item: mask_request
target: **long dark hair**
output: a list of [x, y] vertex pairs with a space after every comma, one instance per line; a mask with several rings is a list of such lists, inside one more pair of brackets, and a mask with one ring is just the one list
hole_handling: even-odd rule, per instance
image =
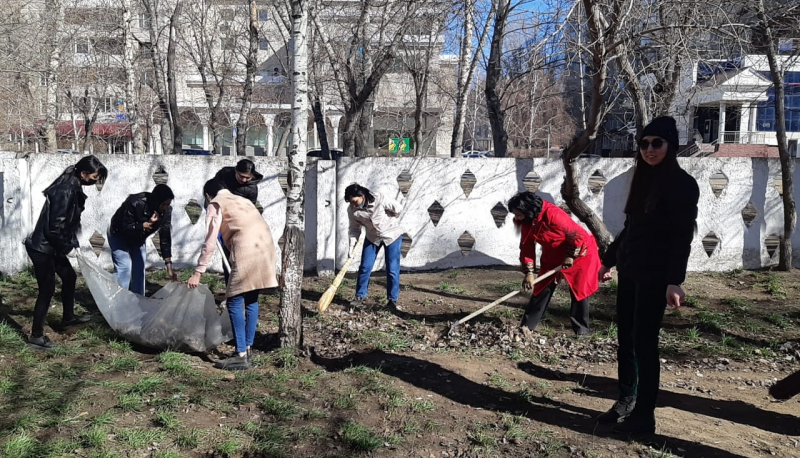
[[543, 203], [541, 198], [537, 195], [529, 191], [523, 191], [513, 196], [508, 203], [509, 212], [516, 210], [520, 211], [525, 216], [527, 221], [530, 222], [537, 218], [541, 212]]
[[669, 176], [675, 171], [681, 169], [677, 159], [677, 152], [678, 146], [667, 141], [667, 153], [662, 162], [655, 166], [648, 165], [642, 156], [642, 152], [640, 148], [635, 157], [635, 165], [629, 193], [625, 208], [625, 214], [640, 213], [646, 213], [652, 211], [662, 196], [667, 193], [670, 185]]
[[251, 173], [256, 174], [254, 162], [248, 159], [242, 159], [236, 164], [235, 170], [240, 173]]
[[98, 173], [98, 183], [102, 184], [105, 183], [108, 173], [107, 169], [98, 158], [92, 155], [89, 155], [82, 158], [74, 165], [67, 167], [58, 178], [51, 183], [45, 190], [46, 191], [56, 186], [69, 181], [74, 177], [80, 182], [81, 174], [83, 172], [90, 174]]
[[375, 199], [374, 195], [370, 191], [370, 190], [356, 183], [349, 185], [345, 190], [344, 200], [349, 203], [353, 197], [364, 197], [369, 204], [373, 203]]
[[174, 199], [174, 194], [170, 187], [165, 184], [158, 184], [153, 188], [152, 192], [148, 195], [146, 203], [149, 208], [155, 210], [164, 202], [168, 200]]

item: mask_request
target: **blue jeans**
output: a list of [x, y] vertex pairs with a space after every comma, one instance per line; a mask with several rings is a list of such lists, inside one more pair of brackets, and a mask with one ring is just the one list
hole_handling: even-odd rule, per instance
[[248, 347], [253, 345], [257, 325], [259, 305], [258, 302], [259, 291], [255, 290], [228, 298], [226, 304], [231, 321], [236, 348], [237, 353], [245, 353]]
[[370, 275], [376, 259], [379, 250], [383, 245], [386, 264], [387, 290], [387, 299], [391, 301], [397, 302], [399, 295], [399, 290], [400, 286], [399, 277], [401, 254], [402, 236], [388, 245], [382, 244], [375, 244], [366, 239], [364, 243], [360, 265], [358, 273], [356, 297], [363, 298], [367, 296]]
[[145, 270], [146, 248], [145, 244], [136, 246], [115, 235], [108, 233], [108, 239], [109, 245], [112, 251], [112, 258], [115, 268], [115, 276], [120, 286], [133, 292], [141, 295], [145, 295]]

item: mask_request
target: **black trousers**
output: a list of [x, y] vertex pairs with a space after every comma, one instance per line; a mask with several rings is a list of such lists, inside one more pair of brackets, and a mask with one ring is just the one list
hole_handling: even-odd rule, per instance
[[39, 251], [26, 248], [27, 252], [33, 263], [34, 271], [38, 286], [38, 294], [34, 309], [31, 337], [39, 337], [43, 335], [44, 323], [55, 289], [55, 277], [57, 273], [62, 282], [62, 289], [61, 298], [63, 306], [63, 321], [74, 319], [74, 301], [77, 275], [65, 255], [47, 254]]
[[636, 396], [635, 413], [650, 416], [654, 413], [660, 380], [659, 333], [666, 307], [666, 282], [657, 281], [637, 282], [620, 274], [618, 283], [617, 304], [618, 338], [618, 378], [620, 397]]
[[[533, 331], [541, 320], [551, 300], [557, 284], [553, 281], [549, 286], [544, 289], [539, 295], [532, 295], [526, 307], [521, 326], [526, 326]], [[589, 325], [589, 298], [578, 301], [570, 288], [571, 303], [570, 316], [573, 331], [578, 335], [586, 334], [590, 332]]]

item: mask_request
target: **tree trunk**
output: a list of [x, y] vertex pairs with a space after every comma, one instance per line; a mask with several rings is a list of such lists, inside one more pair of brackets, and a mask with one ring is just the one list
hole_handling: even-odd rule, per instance
[[158, 26], [160, 21], [157, 8], [154, 5], [154, 0], [142, 0], [142, 5], [151, 19], [148, 30], [151, 44], [152, 43], [151, 58], [153, 62], [155, 89], [160, 113], [158, 123], [160, 127], [159, 132], [162, 154], [169, 154], [173, 150], [172, 137], [172, 128], [170, 113], [170, 97], [168, 87], [165, 86], [167, 81], [161, 57]]
[[356, 140], [357, 138], [355, 153], [356, 157], [368, 157], [372, 146], [371, 137], [374, 114], [374, 90], [365, 102], [361, 111], [358, 123], [358, 129], [356, 132]]
[[356, 129], [360, 116], [360, 111], [351, 106], [345, 105], [344, 121], [344, 125], [341, 132], [343, 143], [342, 149], [345, 156], [351, 157], [355, 156]]
[[144, 148], [142, 134], [138, 121], [138, 95], [136, 89], [136, 76], [133, 63], [135, 54], [133, 46], [134, 42], [132, 31], [132, 23], [131, 0], [125, 0], [121, 3], [123, 8], [122, 21], [123, 41], [124, 49], [123, 64], [125, 75], [125, 114], [127, 115], [130, 128], [133, 154], [143, 154]]
[[42, 134], [45, 152], [54, 153], [58, 150], [57, 141], [56, 125], [59, 113], [57, 96], [59, 88], [59, 74], [61, 59], [61, 31], [63, 24], [63, 16], [64, 10], [60, 0], [52, 0], [48, 2], [48, 8], [54, 16], [53, 21], [49, 26], [49, 34], [47, 38], [50, 41], [49, 46], [48, 67], [46, 95], [45, 117], [42, 129]]
[[322, 103], [319, 96], [319, 90], [314, 97], [314, 101], [312, 105], [314, 120], [320, 144], [319, 146], [321, 150], [323, 159], [329, 160], [333, 159], [327, 138], [325, 116], [322, 107]]
[[455, 112], [453, 131], [451, 139], [451, 157], [455, 158], [460, 156], [463, 151], [463, 141], [466, 115], [465, 110], [466, 96], [468, 93], [468, 79], [470, 67], [470, 58], [473, 54], [473, 39], [474, 17], [475, 0], [464, 0], [464, 24], [459, 56], [459, 64], [456, 95]]
[[177, 70], [175, 62], [176, 56], [177, 37], [176, 30], [178, 26], [177, 22], [180, 16], [182, 4], [181, 2], [177, 2], [170, 20], [169, 29], [169, 39], [167, 59], [167, 81], [169, 93], [169, 114], [172, 130], [172, 143], [171, 154], [182, 154], [182, 129], [179, 110], [177, 103], [177, 91], [175, 77]]
[[308, 5], [307, 0], [292, 0], [292, 50], [292, 119], [291, 124], [292, 134], [292, 149], [288, 156], [289, 169], [287, 179], [288, 185], [285, 242], [282, 252], [282, 264], [281, 281], [282, 289], [280, 310], [279, 331], [281, 346], [294, 348], [302, 345], [301, 293], [303, 276], [304, 248], [304, 184], [305, 178], [307, 125], [308, 117], [307, 71], [308, 47], [306, 42]]
[[605, 102], [603, 96], [607, 78], [608, 58], [605, 42], [613, 37], [607, 37], [602, 24], [603, 20], [597, 6], [593, 0], [582, 0], [587, 18], [592, 64], [592, 95], [586, 118], [586, 127], [570, 143], [562, 153], [562, 161], [565, 172], [565, 179], [561, 191], [562, 197], [570, 210], [585, 224], [595, 237], [601, 254], [605, 252], [612, 239], [611, 235], [603, 222], [581, 199], [577, 171], [573, 163], [591, 144], [595, 139], [602, 121]]
[[793, 194], [793, 161], [788, 152], [785, 112], [785, 92], [784, 69], [778, 59], [778, 37], [774, 36], [770, 22], [771, 18], [766, 17], [764, 1], [760, 0], [758, 7], [758, 16], [764, 35], [766, 56], [768, 61], [771, 77], [775, 92], [775, 126], [781, 167], [782, 185], [782, 195], [784, 218], [784, 231], [780, 240], [778, 269], [784, 271], [790, 271], [793, 265], [792, 236], [797, 222], [796, 207]]
[[248, 0], [250, 16], [249, 23], [249, 46], [246, 61], [246, 76], [239, 115], [236, 125], [237, 130], [236, 147], [237, 154], [242, 156], [246, 155], [246, 137], [249, 120], [250, 105], [253, 91], [253, 82], [257, 68], [257, 56], [259, 44], [258, 17], [257, 5], [255, 0]]
[[491, 126], [495, 157], [506, 157], [508, 136], [505, 126], [505, 114], [502, 104], [502, 100], [498, 90], [498, 86], [502, 77], [502, 59], [504, 32], [510, 9], [510, 0], [498, 0], [498, 5], [495, 15], [495, 19], [490, 47], [490, 53], [486, 71], [485, 94], [489, 120]]

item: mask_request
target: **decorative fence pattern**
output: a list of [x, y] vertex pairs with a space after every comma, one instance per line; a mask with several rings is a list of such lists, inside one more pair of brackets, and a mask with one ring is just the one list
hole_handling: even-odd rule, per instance
[[[328, 274], [343, 263], [348, 246], [346, 204], [343, 199], [344, 187], [355, 182], [399, 200], [405, 207], [400, 219], [404, 231], [402, 268], [412, 270], [511, 264], [517, 264], [519, 238], [505, 204], [514, 193], [525, 189], [538, 192], [544, 198], [564, 207], [559, 194], [564, 174], [559, 159], [344, 158], [337, 162], [312, 160], [308, 165], [306, 192], [306, 269]], [[697, 179], [701, 191], [700, 210], [689, 269], [718, 271], [739, 268], [755, 269], [777, 262], [776, 243], [782, 232], [782, 207], [778, 160], [765, 159], [729, 158], [680, 158], [682, 166]], [[85, 189], [88, 198], [80, 240], [84, 253], [94, 251], [102, 265], [111, 268], [110, 252], [105, 239], [110, 218], [128, 194], [151, 189], [158, 182], [167, 182], [177, 195], [173, 204], [173, 257], [178, 268], [195, 264], [203, 237], [202, 185], [222, 167], [235, 164], [236, 157], [145, 156], [103, 155], [101, 159], [111, 172], [103, 189]], [[15, 273], [29, 265], [21, 240], [31, 231], [43, 204], [42, 190], [66, 167], [76, 161], [76, 156], [40, 154], [19, 158], [13, 153], [0, 153], [0, 194], [4, 202], [0, 214], [0, 273]], [[612, 234], [620, 231], [624, 221], [623, 209], [633, 165], [632, 159], [579, 159], [581, 194], [587, 205], [602, 217]], [[278, 158], [252, 158], [265, 178], [259, 186], [259, 204], [275, 238], [281, 238], [285, 221], [286, 163]], [[157, 241], [148, 240], [148, 263], [158, 266]], [[795, 246], [800, 245], [800, 235], [793, 236]], [[382, 266], [382, 254], [377, 265]]]

